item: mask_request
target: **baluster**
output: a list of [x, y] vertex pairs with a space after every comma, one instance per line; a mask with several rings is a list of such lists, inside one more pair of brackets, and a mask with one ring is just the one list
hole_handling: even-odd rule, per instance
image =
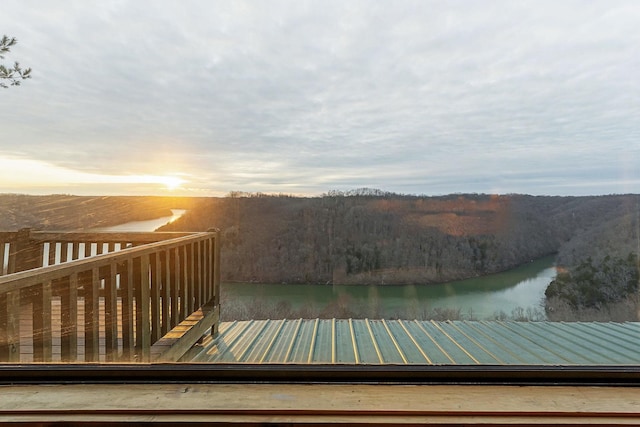
[[214, 260], [213, 255], [212, 239], [208, 237], [205, 241], [206, 265], [206, 279], [205, 285], [206, 299], [206, 303], [209, 303], [211, 301], [213, 292], [213, 264]]
[[161, 281], [162, 271], [162, 266], [159, 252], [155, 252], [154, 256], [151, 260], [151, 307], [151, 342], [156, 342], [162, 337], [161, 330], [161, 312], [160, 291], [162, 280]]
[[42, 254], [40, 262], [40, 266], [44, 267], [49, 265], [49, 256], [50, 246], [48, 242], [42, 242], [41, 244], [42, 250]]
[[202, 281], [201, 285], [202, 293], [202, 305], [204, 305], [208, 302], [207, 287], [207, 251], [206, 240], [202, 240], [201, 243], [202, 270]]
[[60, 242], [60, 263], [64, 263], [67, 262], [68, 258], [68, 243], [66, 242]]
[[140, 273], [137, 277], [136, 296], [136, 348], [141, 360], [139, 361], [148, 362], [150, 358], [150, 294], [149, 271], [150, 263], [148, 254], [140, 256]]
[[181, 259], [182, 261], [181, 272], [182, 270], [182, 288], [180, 309], [181, 311], [181, 321], [191, 314], [190, 305], [189, 301], [191, 297], [191, 293], [189, 289], [190, 283], [189, 278], [187, 250], [187, 245], [183, 245], [180, 249], [182, 253]]
[[49, 249], [48, 258], [48, 265], [55, 265], [56, 263], [57, 242], [48, 242]]
[[0, 276], [6, 275], [7, 273], [7, 266], [5, 263], [5, 253], [7, 253], [7, 245], [4, 241], [0, 241]]
[[196, 266], [197, 271], [195, 276], [196, 276], [197, 291], [195, 295], [196, 299], [196, 308], [200, 308], [203, 304], [203, 276], [202, 271], [203, 267], [202, 248], [202, 241], [197, 241], [194, 245], [195, 250]]
[[85, 319], [84, 323], [85, 347], [85, 362], [99, 361], [99, 298], [100, 284], [99, 267], [94, 267], [91, 271], [85, 273], [86, 279], [84, 282], [84, 313]]
[[171, 289], [171, 274], [170, 251], [166, 250], [160, 254], [163, 268], [162, 276], [163, 280], [162, 285], [162, 332], [163, 336], [167, 334], [171, 328], [170, 323], [170, 311]]
[[78, 277], [77, 273], [73, 273], [69, 276], [60, 280], [61, 310], [61, 357], [62, 361], [76, 361], [78, 357]]
[[73, 242], [71, 243], [72, 249], [72, 260], [76, 260], [79, 259], [80, 256], [79, 251], [80, 242]]
[[123, 347], [123, 358], [126, 360], [132, 360], [134, 347], [134, 309], [133, 305], [134, 297], [134, 282], [133, 277], [134, 271], [133, 262], [133, 258], [129, 257], [124, 263], [120, 265], [120, 288], [122, 311], [122, 325]]
[[105, 350], [107, 361], [116, 361], [118, 354], [117, 300], [117, 290], [116, 285], [117, 267], [115, 263], [111, 263], [107, 269], [104, 276], [105, 284]]
[[32, 317], [33, 323], [33, 351], [34, 361], [38, 362], [51, 361], [52, 355], [52, 329], [51, 322], [52, 312], [51, 308], [52, 292], [52, 285], [51, 281], [45, 281], [42, 285], [33, 287], [32, 301], [33, 305]]
[[172, 271], [171, 278], [172, 276], [171, 287], [171, 318], [170, 325], [173, 329], [179, 322], [179, 308], [178, 304], [179, 300], [180, 280], [180, 258], [176, 248], [171, 250], [172, 267]]
[[189, 303], [189, 312], [192, 313], [198, 308], [196, 305], [196, 301], [197, 285], [195, 277], [195, 263], [194, 244], [190, 243], [188, 246], [189, 272], [189, 285], [190, 289], [189, 296], [190, 294]]

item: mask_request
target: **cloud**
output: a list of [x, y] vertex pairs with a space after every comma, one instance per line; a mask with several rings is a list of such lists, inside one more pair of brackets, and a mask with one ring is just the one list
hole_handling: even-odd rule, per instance
[[217, 193], [232, 190], [319, 193], [329, 190], [373, 186], [395, 191], [425, 193], [510, 191], [535, 193], [616, 192], [640, 181], [640, 174], [622, 160], [640, 158], [638, 108], [640, 57], [640, 7], [634, 0], [599, 3], [537, 1], [480, 3], [404, 1], [387, 3], [325, 1], [223, 2], [110, 1], [91, 4], [81, 1], [44, 2], [26, 1], [5, 2], [0, 27], [20, 40], [10, 57], [34, 69], [34, 77], [20, 88], [2, 91], [0, 158], [13, 156], [43, 161], [84, 173], [135, 175], [189, 174], [194, 191]]

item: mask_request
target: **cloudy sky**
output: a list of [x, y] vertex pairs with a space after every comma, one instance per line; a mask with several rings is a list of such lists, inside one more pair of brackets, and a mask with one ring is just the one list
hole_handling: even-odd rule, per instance
[[160, 1], [58, 1], [4, 0], [0, 6], [0, 33], [18, 38], [18, 42], [0, 63], [8, 65], [16, 61], [33, 69], [33, 78], [16, 87], [0, 90], [0, 192], [34, 193], [223, 195], [232, 190], [314, 195], [329, 191], [368, 187], [404, 193], [434, 195], [458, 192], [556, 194], [640, 193], [640, 1], [562, 1], [330, 1]]

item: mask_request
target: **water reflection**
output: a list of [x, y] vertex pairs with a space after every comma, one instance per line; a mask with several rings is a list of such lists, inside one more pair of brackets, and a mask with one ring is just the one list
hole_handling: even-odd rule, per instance
[[367, 307], [369, 315], [375, 314], [385, 317], [406, 317], [420, 314], [430, 310], [458, 310], [465, 318], [484, 319], [500, 317], [500, 313], [510, 315], [516, 309], [535, 311], [544, 319], [544, 312], [541, 305], [546, 287], [555, 276], [554, 257], [550, 256], [506, 272], [466, 280], [433, 285], [367, 286], [262, 284], [252, 283], [223, 283], [221, 292], [224, 304], [229, 308], [242, 304], [251, 307], [258, 298], [261, 305], [274, 307], [282, 301], [287, 301], [294, 309], [309, 306], [321, 309], [331, 304], [339, 306], [346, 303], [353, 307]]
[[144, 221], [134, 221], [114, 226], [97, 228], [91, 231], [104, 232], [142, 232], [153, 231], [160, 227], [176, 220], [182, 216], [187, 211], [182, 209], [171, 209], [173, 215]]

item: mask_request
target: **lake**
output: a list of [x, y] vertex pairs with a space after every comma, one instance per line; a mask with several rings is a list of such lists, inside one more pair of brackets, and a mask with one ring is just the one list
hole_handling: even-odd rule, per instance
[[501, 311], [510, 316], [514, 309], [538, 310], [538, 315], [544, 317], [543, 303], [546, 286], [555, 278], [554, 256], [549, 256], [505, 272], [464, 280], [440, 284], [418, 285], [391, 285], [383, 286], [280, 284], [238, 283], [221, 283], [221, 292], [223, 300], [250, 305], [257, 299], [263, 304], [275, 306], [284, 300], [295, 309], [310, 303], [318, 310], [329, 304], [344, 303], [355, 306], [369, 307], [382, 317], [404, 316], [437, 309], [459, 309], [464, 318], [484, 319], [495, 318], [496, 313]]

